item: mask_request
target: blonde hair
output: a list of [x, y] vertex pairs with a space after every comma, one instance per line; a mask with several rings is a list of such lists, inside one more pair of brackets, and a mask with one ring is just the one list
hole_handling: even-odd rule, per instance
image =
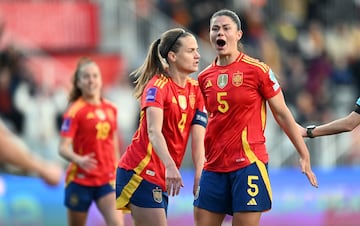
[[130, 73], [130, 76], [134, 77], [136, 85], [134, 89], [134, 96], [139, 99], [143, 92], [146, 85], [153, 76], [157, 74], [162, 74], [167, 77], [169, 76], [166, 69], [163, 59], [167, 62], [167, 56], [170, 51], [177, 53], [182, 43], [178, 41], [181, 37], [185, 37], [191, 35], [191, 34], [183, 29], [179, 28], [175, 28], [167, 31], [162, 34], [160, 38], [154, 41], [150, 46], [145, 60], [143, 64], [137, 69]]

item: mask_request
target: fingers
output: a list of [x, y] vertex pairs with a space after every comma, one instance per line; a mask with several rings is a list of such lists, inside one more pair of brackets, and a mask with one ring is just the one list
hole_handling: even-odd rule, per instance
[[166, 184], [167, 192], [169, 196], [174, 196], [179, 195], [180, 191], [181, 188], [184, 187], [183, 183], [181, 179], [182, 178], [177, 178], [179, 179], [168, 179], [166, 180]]
[[301, 159], [300, 160], [300, 164], [302, 173], [304, 173], [307, 177], [312, 186], [316, 187], [317, 189], [318, 187], [318, 182], [316, 176], [311, 169], [310, 164], [310, 163], [305, 161]]
[[96, 154], [95, 153], [91, 153], [87, 155], [84, 155], [81, 160], [79, 165], [86, 171], [89, 171], [95, 168], [96, 168], [98, 161], [95, 157]]
[[308, 178], [308, 179], [312, 186], [316, 187], [317, 189], [318, 187], [318, 183], [317, 179], [315, 175], [312, 171], [308, 172], [305, 173]]

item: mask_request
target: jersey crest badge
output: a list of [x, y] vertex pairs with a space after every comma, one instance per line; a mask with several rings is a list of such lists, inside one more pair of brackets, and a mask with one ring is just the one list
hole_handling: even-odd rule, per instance
[[106, 112], [106, 117], [110, 119], [109, 120], [113, 121], [114, 119], [115, 121], [115, 115], [113, 111], [109, 109], [107, 109]]
[[189, 104], [192, 110], [193, 108], [194, 110], [196, 98], [195, 94], [190, 94], [189, 97]]
[[71, 204], [74, 208], [75, 207], [79, 204], [79, 198], [76, 193], [72, 193], [74, 194], [71, 194], [70, 199], [70, 206]]
[[218, 87], [222, 89], [228, 84], [228, 74], [219, 74], [218, 76], [217, 83]]
[[96, 116], [101, 120], [105, 120], [106, 116], [104, 111], [100, 109], [97, 109], [95, 112]]
[[153, 197], [154, 201], [158, 202], [156, 203], [161, 203], [162, 201], [162, 189], [161, 189], [157, 187], [152, 191], [153, 193]]
[[232, 84], [236, 87], [238, 87], [242, 85], [243, 83], [243, 72], [237, 72], [233, 74], [232, 80]]
[[187, 108], [187, 101], [185, 96], [183, 95], [179, 95], [178, 98], [180, 108], [184, 110]]

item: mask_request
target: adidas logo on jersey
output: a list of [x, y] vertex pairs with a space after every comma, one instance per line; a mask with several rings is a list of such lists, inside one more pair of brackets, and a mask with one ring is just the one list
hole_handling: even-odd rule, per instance
[[250, 205], [257, 205], [257, 203], [255, 199], [253, 198], [251, 198], [249, 202], [247, 203], [248, 207]]

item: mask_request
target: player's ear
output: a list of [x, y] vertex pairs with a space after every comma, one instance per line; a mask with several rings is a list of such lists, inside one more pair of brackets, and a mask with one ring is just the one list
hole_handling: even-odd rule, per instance
[[176, 55], [173, 51], [169, 51], [168, 56], [168, 60], [172, 62], [175, 62], [176, 60]]

